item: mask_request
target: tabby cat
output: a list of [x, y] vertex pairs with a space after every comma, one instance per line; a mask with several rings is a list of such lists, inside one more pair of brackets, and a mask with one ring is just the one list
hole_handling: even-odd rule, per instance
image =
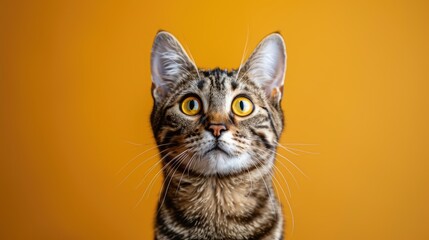
[[284, 41], [279, 33], [273, 33], [262, 40], [244, 65], [237, 70], [224, 70], [216, 69], [208, 70], [198, 69], [174, 36], [162, 30], [157, 35], [154, 41], [151, 56], [152, 92], [154, 103], [151, 119], [152, 128], [162, 159], [164, 182], [156, 215], [155, 240], [177, 240], [192, 239], [196, 240], [225, 239], [235, 240], [246, 239], [261, 239], [274, 240], [283, 239], [283, 218], [280, 204], [274, 193], [272, 179], [276, 148], [284, 125], [282, 109], [280, 104], [286, 68], [286, 54]]

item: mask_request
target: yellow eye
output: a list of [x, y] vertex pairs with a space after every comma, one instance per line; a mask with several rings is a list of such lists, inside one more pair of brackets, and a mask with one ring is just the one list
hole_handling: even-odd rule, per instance
[[232, 106], [232, 110], [234, 113], [235, 114], [241, 117], [247, 116], [251, 114], [253, 110], [254, 106], [253, 104], [248, 98], [244, 97], [238, 97], [233, 101]]
[[181, 110], [187, 115], [191, 116], [195, 115], [199, 113], [201, 109], [201, 104], [199, 99], [195, 97], [191, 96], [192, 97], [188, 97], [182, 101], [181, 106]]

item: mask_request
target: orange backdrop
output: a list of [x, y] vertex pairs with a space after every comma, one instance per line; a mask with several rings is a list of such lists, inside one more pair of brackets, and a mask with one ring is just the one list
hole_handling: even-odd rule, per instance
[[[312, 240], [317, 239], [339, 240], [366, 239], [429, 239], [429, 201], [428, 104], [429, 9], [427, 1], [344, 1], [338, 0], [270, 1], [151, 1], [1, 1], [0, 6], [0, 120], [1, 126], [0, 161], [0, 239], [153, 239], [152, 221], [162, 180], [155, 175], [159, 171], [149, 121], [151, 107], [149, 58], [152, 40], [159, 29], [169, 30], [190, 50], [199, 67], [237, 68], [248, 36], [247, 55], [268, 32], [279, 31], [284, 35], [288, 50], [288, 67], [283, 105], [287, 119], [287, 128], [280, 142], [289, 145], [296, 154], [280, 149], [280, 153], [295, 163], [308, 177], [283, 158], [278, 159], [277, 187], [290, 223], [292, 218], [282, 187], [292, 206], [295, 226], [287, 225], [288, 239]], [[290, 197], [284, 180], [280, 171], [291, 187]]]

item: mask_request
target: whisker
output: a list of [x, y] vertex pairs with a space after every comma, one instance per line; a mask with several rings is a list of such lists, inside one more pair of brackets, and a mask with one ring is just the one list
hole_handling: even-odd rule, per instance
[[[188, 149], [184, 151], [185, 155], [184, 155], [179, 159], [177, 161], [175, 165], [173, 165], [174, 172], [173, 173], [171, 177], [170, 175], [170, 179], [168, 184], [164, 192], [164, 196], [162, 201], [160, 205], [157, 213], [159, 213], [159, 212], [163, 205], [165, 201], [166, 196], [172, 180], [178, 168], [182, 163], [184, 160], [188, 155], [186, 153], [190, 150]], [[164, 184], [165, 182], [164, 181], [162, 188], [163, 190]]]
[[277, 155], [285, 159], [286, 160], [292, 165], [304, 176], [308, 178], [309, 178], [298, 166], [286, 157], [281, 154], [280, 154], [275, 151], [268, 149], [267, 150], [272, 152]]
[[[140, 203], [142, 201], [146, 194], [149, 189], [152, 189], [153, 184], [156, 179], [159, 175], [161, 173], [166, 169], [167, 166], [175, 162], [174, 161], [174, 160], [180, 157], [183, 152], [173, 158], [157, 172], [151, 180], [148, 186], [143, 193], [143, 194], [137, 203], [135, 207], [136, 208]], [[164, 156], [162, 160], [170, 153], [167, 153], [166, 156]], [[165, 179], [164, 180], [165, 182]]]
[[238, 78], [238, 81], [241, 81], [244, 77], [244, 76], [248, 75], [247, 74], [251, 69], [252, 68], [248, 68], [242, 75], [239, 80]]
[[309, 178], [298, 166], [286, 157], [276, 152], [274, 153], [281, 157], [285, 159], [298, 170], [301, 174], [307, 178]]
[[[142, 179], [136, 187], [137, 190], [144, 182], [144, 181], [148, 175], [149, 175], [151, 171], [152, 172], [155, 167], [159, 165], [158, 164], [162, 163], [165, 158], [167, 158], [170, 153], [166, 153], [166, 155], [162, 157], [154, 164], [148, 169], [146, 170]], [[165, 151], [166, 151], [170, 149], [165, 149]], [[161, 171], [163, 169], [162, 167]], [[164, 165], [163, 167], [165, 167]]]
[[123, 167], [119, 169], [119, 171], [115, 174], [118, 175], [120, 173], [132, 162], [145, 153], [149, 151], [159, 147], [162, 146], [170, 145], [170, 143], [165, 144], [157, 145], [146, 150], [142, 152], [128, 161]]
[[320, 144], [313, 144], [299, 143], [286, 143], [283, 145], [292, 146], [317, 146]]
[[[195, 165], [195, 164], [198, 163], [196, 162], [200, 160], [199, 156], [195, 155], [198, 157], [194, 159], [191, 164], [187, 170], [187, 172], [188, 178], [190, 175], [190, 169], [196, 166]], [[202, 175], [200, 173], [198, 177]], [[193, 163], [194, 165], [192, 165]]]
[[[290, 214], [291, 214], [292, 222], [292, 233], [293, 233], [295, 225], [294, 218], [294, 216], [292, 208], [290, 201], [285, 192], [281, 184], [275, 176], [271, 173], [270, 175], [274, 181], [276, 181], [278, 186], [279, 186], [285, 198], [288, 205]], [[290, 194], [290, 190], [288, 185], [286, 179], [284, 179], [288, 187], [289, 191], [289, 196]], [[263, 161], [263, 159], [256, 158], [256, 161]], [[276, 188], [276, 186], [274, 183], [274, 187]], [[274, 164], [273, 166], [275, 166]]]
[[240, 62], [240, 65], [237, 72], [236, 76], [235, 81], [237, 81], [240, 71], [242, 67], [245, 56], [247, 51], [247, 47], [249, 38], [249, 26], [248, 26], [246, 38], [245, 46], [243, 51], [242, 58]]
[[[295, 176], [289, 169], [282, 161], [275, 161], [281, 164], [287, 171], [291, 176], [296, 184], [299, 190], [299, 185], [297, 180]], [[255, 146], [252, 146], [259, 150], [267, 154], [270, 154], [268, 153], [263, 149], [259, 147]], [[282, 172], [278, 169], [280, 172], [280, 173]], [[275, 165], [274, 166], [277, 168]]]
[[[179, 181], [178, 185], [176, 189], [175, 195], [177, 195], [178, 190], [179, 190], [182, 179], [186, 170], [192, 161], [193, 161], [196, 154], [195, 152], [191, 157], [187, 164], [186, 165], [183, 171]], [[189, 174], [189, 171], [188, 172]]]
[[288, 182], [283, 174], [277, 166], [276, 167], [274, 163], [273, 166], [281, 176], [286, 184], [289, 195], [291, 198], [291, 192], [290, 187], [288, 183]]
[[145, 144], [137, 143], [127, 140], [125, 140], [126, 143], [136, 146], [141, 146]]
[[[171, 162], [169, 162], [167, 163], [159, 169], [151, 179], [151, 180], [143, 193], [141, 199], [143, 199], [147, 192], [151, 192], [152, 191], [147, 191], [152, 188], [152, 186], [159, 175], [171, 164], [173, 163]], [[146, 177], [145, 175], [144, 177], [141, 181], [136, 188], [137, 189], [139, 188], [144, 181]], [[141, 201], [139, 199], [139, 202], [137, 204]], [[153, 169], [150, 171], [151, 172]], [[157, 163], [156, 165], [158, 165]]]
[[[262, 173], [257, 165], [256, 164], [256, 169], [257, 169], [264, 184], [267, 191], [267, 193], [269, 196], [271, 203], [272, 204], [274, 205], [273, 198], [271, 191], [270, 191], [266, 182], [264, 178], [265, 178], [264, 174], [263, 176]], [[254, 160], [258, 161], [257, 159]]]
[[295, 148], [287, 147], [288, 149], [295, 150], [296, 151], [305, 153], [310, 154], [315, 154], [315, 155], [320, 153], [316, 152], [311, 152]]
[[286, 147], [282, 145], [278, 142], [274, 141], [277, 145], [283, 149], [284, 149], [289, 152], [295, 155], [300, 155], [290, 150]]
[[[147, 161], [160, 154], [162, 153], [160, 152], [146, 159], [141, 162], [126, 176], [118, 185], [119, 186], [125, 182], [135, 171]], [[163, 151], [167, 151], [169, 149], [166, 149]]]
[[187, 50], [188, 54], [189, 52], [189, 57], [190, 57], [197, 72], [197, 74], [200, 81], [201, 79], [200, 75], [197, 65], [196, 67], [196, 63], [193, 57], [189, 48], [187, 47], [189, 46], [186, 46]]
[[273, 178], [277, 183], [280, 187], [280, 189], [281, 189], [286, 200], [287, 204], [289, 208], [289, 211], [291, 215], [292, 221], [292, 233], [293, 233], [295, 225], [294, 218], [294, 216], [291, 204], [283, 189], [283, 188], [280, 183], [274, 175]]
[[292, 177], [294, 181], [298, 188], [299, 190], [300, 186], [295, 176], [294, 175], [285, 164], [281, 161], [276, 161], [278, 162], [283, 166]]
[[[258, 157], [257, 157], [253, 160], [255, 160], [260, 164], [264, 164], [264, 159], [262, 159]], [[291, 194], [291, 192], [288, 184], [286, 180], [283, 175], [283, 178], [287, 186], [288, 192], [290, 196]], [[274, 174], [274, 172], [270, 172], [268, 173], [271, 177], [272, 178], [276, 178]], [[285, 198], [286, 196], [286, 195], [281, 185], [280, 186], [282, 189], [282, 193], [283, 191]], [[276, 167], [273, 163], [273, 167], [276, 168]]]

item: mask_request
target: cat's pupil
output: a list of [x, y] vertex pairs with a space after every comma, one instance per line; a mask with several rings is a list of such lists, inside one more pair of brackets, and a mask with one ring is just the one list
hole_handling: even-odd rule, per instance
[[194, 110], [194, 108], [196, 104], [195, 105], [195, 100], [191, 100], [189, 103], [189, 108], [190, 110]]
[[244, 111], [245, 105], [244, 101], [241, 101], [239, 102], [240, 108], [243, 112]]

